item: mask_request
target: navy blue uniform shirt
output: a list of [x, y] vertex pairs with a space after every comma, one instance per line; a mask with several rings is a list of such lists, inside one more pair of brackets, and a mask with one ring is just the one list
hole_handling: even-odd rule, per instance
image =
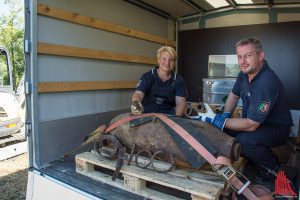
[[170, 79], [164, 82], [158, 77], [157, 71], [158, 67], [156, 67], [151, 70], [143, 74], [138, 83], [136, 87], [136, 90], [142, 91], [145, 95], [143, 99], [142, 103], [144, 107], [144, 112], [147, 113], [155, 112], [175, 115], [175, 108], [176, 104], [175, 99], [176, 96], [183, 97], [187, 97], [187, 91], [186, 86], [182, 77], [178, 75], [173, 71]]
[[253, 79], [250, 84], [248, 80], [248, 75], [241, 72], [239, 74], [235, 84], [232, 90], [233, 94], [241, 97], [243, 104], [243, 118], [248, 118], [252, 120], [260, 123], [280, 125], [291, 126], [292, 122], [291, 114], [287, 102], [285, 94], [283, 85], [279, 78], [274, 72], [268, 65], [265, 60], [260, 72]]

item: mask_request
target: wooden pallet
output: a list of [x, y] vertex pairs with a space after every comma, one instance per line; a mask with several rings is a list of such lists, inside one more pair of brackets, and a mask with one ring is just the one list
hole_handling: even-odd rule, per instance
[[[100, 168], [104, 169], [115, 170], [116, 160], [110, 160], [100, 157], [96, 152], [83, 152], [85, 153], [78, 154], [75, 159], [76, 163], [76, 172], [111, 185], [131, 192], [150, 199], [182, 199], [175, 196], [159, 191], [148, 188], [146, 183], [153, 183], [168, 189], [184, 192], [190, 194], [193, 200], [204, 199], [219, 199], [221, 192], [225, 185], [225, 181], [215, 173], [210, 171], [193, 171], [180, 169], [176, 169], [167, 173], [159, 173], [152, 170], [150, 166], [146, 169], [142, 169], [136, 166], [133, 161], [130, 166], [125, 164], [122, 168], [120, 172], [124, 179], [124, 180], [117, 178], [117, 181], [112, 181], [111, 176], [100, 170], [94, 168]], [[163, 162], [155, 164], [159, 165]]]

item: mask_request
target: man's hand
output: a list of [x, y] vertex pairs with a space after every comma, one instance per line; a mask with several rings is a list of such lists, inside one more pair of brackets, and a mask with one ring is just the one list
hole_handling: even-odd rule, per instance
[[139, 102], [135, 100], [135, 101], [132, 102], [131, 107], [131, 113], [134, 115], [142, 114], [144, 110], [143, 105], [142, 106], [141, 102]]
[[216, 115], [208, 104], [204, 103], [205, 111], [206, 112], [198, 112], [198, 116], [192, 117], [195, 119], [202, 120], [200, 121], [205, 121], [211, 123], [212, 119], [214, 119]]
[[204, 103], [205, 108], [206, 112], [202, 113], [200, 113], [199, 111], [198, 116], [190, 117], [193, 119], [199, 120], [207, 122], [220, 129], [223, 130], [224, 127], [227, 120], [230, 116], [229, 114], [221, 115], [223, 114], [215, 114], [208, 104]]

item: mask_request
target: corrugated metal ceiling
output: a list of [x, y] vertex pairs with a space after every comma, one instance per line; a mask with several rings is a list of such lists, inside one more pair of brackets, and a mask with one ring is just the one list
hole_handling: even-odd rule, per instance
[[176, 20], [176, 19], [188, 16], [200, 14], [208, 14], [214, 12], [220, 12], [226, 10], [236, 10], [249, 9], [266, 8], [270, 9], [274, 8], [295, 7], [300, 8], [300, 0], [252, 0], [254, 4], [239, 4], [234, 0], [226, 0], [229, 6], [221, 7], [216, 9], [204, 0], [123, 0], [136, 5], [142, 7], [162, 16]]

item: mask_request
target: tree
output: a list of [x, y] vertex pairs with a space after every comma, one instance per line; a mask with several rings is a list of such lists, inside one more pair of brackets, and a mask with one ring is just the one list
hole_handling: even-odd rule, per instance
[[4, 4], [8, 5], [8, 14], [2, 14], [0, 17], [0, 45], [5, 47], [9, 52], [12, 70], [13, 82], [13, 86], [15, 90], [24, 72], [24, 47], [23, 43], [24, 39], [24, 5], [22, 0], [4, 0]]

